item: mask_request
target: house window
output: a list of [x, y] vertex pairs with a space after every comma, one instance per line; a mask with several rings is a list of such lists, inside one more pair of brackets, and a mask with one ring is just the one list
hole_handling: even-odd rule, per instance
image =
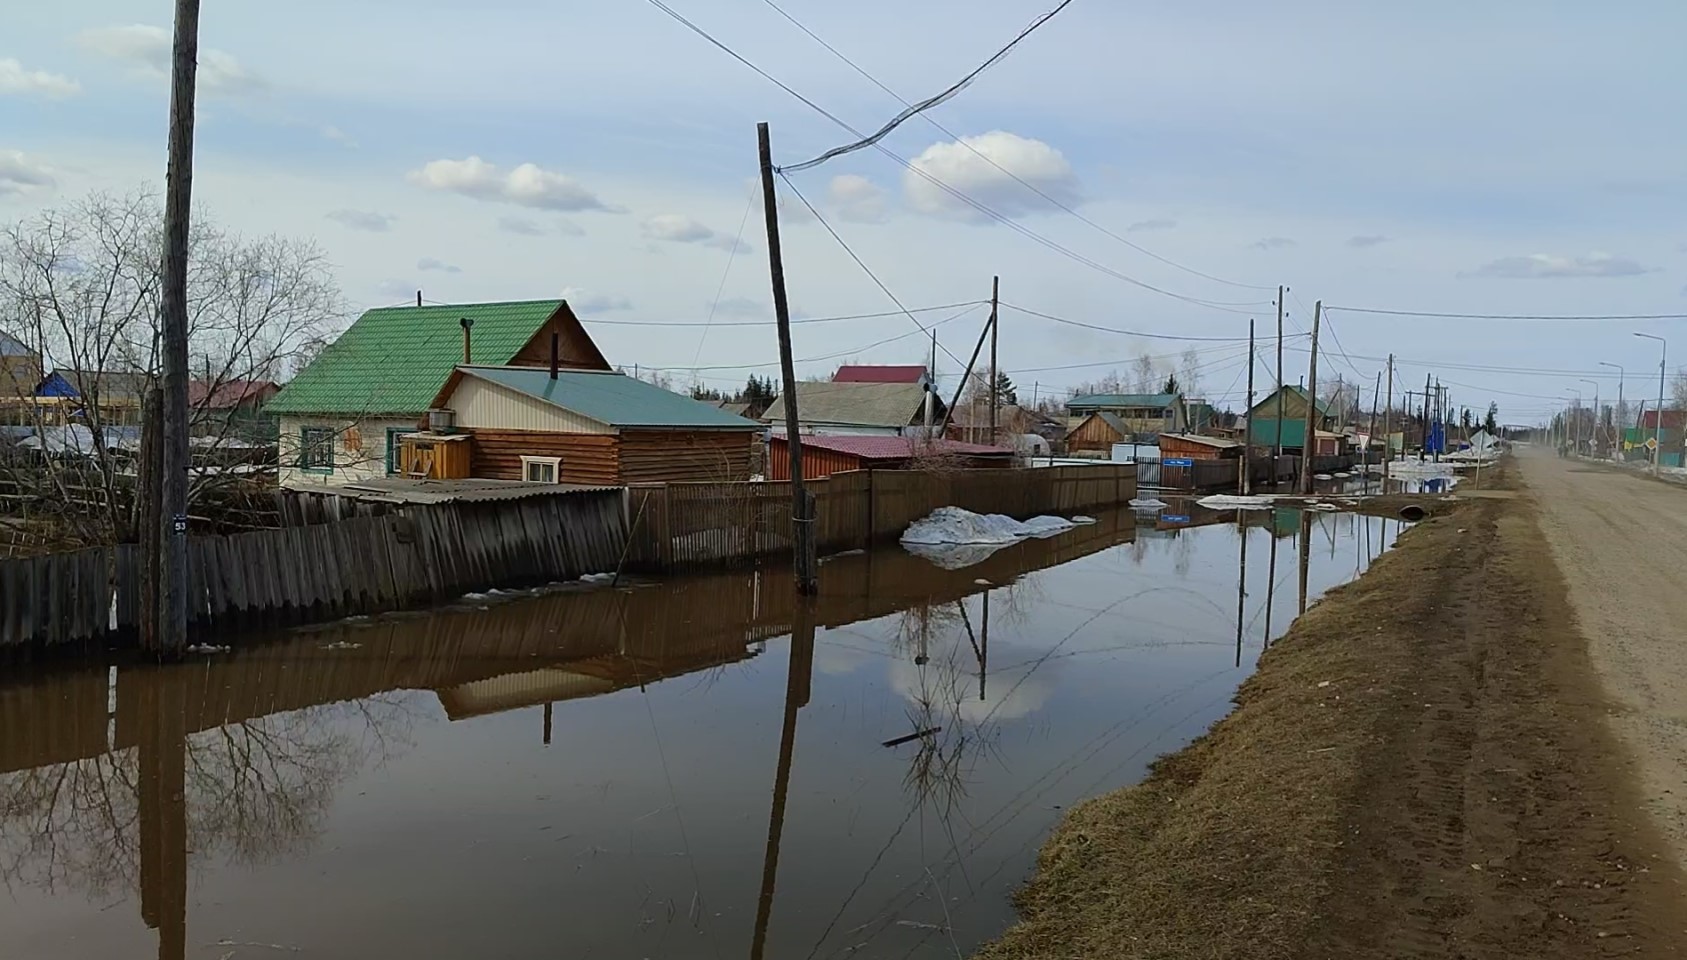
[[306, 473], [332, 474], [334, 465], [334, 456], [333, 452], [335, 435], [334, 429], [326, 427], [302, 427], [300, 434], [300, 446], [299, 467]]
[[401, 469], [401, 436], [415, 431], [409, 428], [389, 428], [386, 430], [385, 463], [387, 476], [397, 475]]
[[557, 484], [560, 470], [560, 457], [522, 456], [523, 474], [523, 480], [532, 483]]

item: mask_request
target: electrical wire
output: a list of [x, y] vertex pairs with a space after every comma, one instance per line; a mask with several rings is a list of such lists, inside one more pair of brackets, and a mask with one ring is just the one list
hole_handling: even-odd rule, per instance
[[[988, 300], [972, 300], [951, 303], [909, 308], [900, 310], [805, 318], [794, 318], [789, 321], [792, 326], [799, 325], [903, 316], [907, 313], [921, 313], [942, 311], [988, 303]], [[612, 320], [593, 318], [584, 322], [597, 326], [670, 327], [704, 327], [705, 323], [689, 321]], [[752, 321], [715, 321], [713, 327], [772, 327], [777, 325], [775, 320], [756, 320]]]
[[[952, 98], [968, 86], [982, 73], [1002, 60], [1023, 40], [1069, 6], [1074, 0], [1062, 0], [1055, 8], [1041, 15], [1003, 47], [962, 79], [940, 93], [917, 104], [905, 104], [906, 109], [893, 118], [871, 135], [861, 136], [854, 142], [833, 148], [808, 161], [780, 168], [780, 172], [797, 172], [817, 166], [831, 159], [875, 145], [909, 118], [941, 104]], [[805, 32], [809, 32], [775, 4], [768, 4]], [[835, 55], [843, 56], [826, 44]]]
[[[1179, 294], [1139, 280], [1082, 255], [1020, 224], [932, 175], [876, 141], [870, 145], [905, 169], [989, 218], [1049, 249], [1098, 272], [1138, 287], [1170, 298], [1220, 311], [1247, 315], [1250, 311], [1236, 308], [1241, 307], [1269, 305], [1270, 301], [1238, 302], [1219, 302]], [[861, 132], [771, 75], [705, 31], [661, 0], [647, 0], [653, 5], [735, 59], [836, 124], [860, 138], [866, 138]]]
[[1248, 337], [1213, 337], [1158, 334], [1107, 327], [1057, 316], [1033, 310], [1001, 300], [1000, 305], [1026, 314], [1055, 322], [1097, 331], [1127, 335], [1150, 339], [1202, 342], [1247, 342]]
[[712, 302], [694, 356], [694, 365], [700, 361], [701, 353], [713, 323], [731, 269], [741, 245], [744, 230], [754, 204], [755, 193], [752, 189], [750, 194], [739, 225]]
[[[1270, 290], [1273, 286], [1251, 284], [1230, 280], [1200, 271], [1155, 253], [1106, 228], [1002, 165], [922, 110], [921, 118], [978, 158], [1049, 203], [1125, 246], [1155, 260], [1191, 274], [1218, 283], [1247, 289]], [[899, 94], [794, 17], [773, 0], [762, 0], [766, 5], [861, 76], [912, 111], [916, 108]], [[793, 172], [821, 162], [818, 158], [810, 163], [781, 168], [785, 171]]]
[[1677, 320], [1687, 319], [1687, 314], [1571, 315], [1531, 315], [1428, 312], [1392, 309], [1370, 308], [1326, 305], [1325, 310], [1378, 315], [1416, 317], [1440, 319], [1463, 319], [1509, 321], [1595, 321], [1599, 322]]

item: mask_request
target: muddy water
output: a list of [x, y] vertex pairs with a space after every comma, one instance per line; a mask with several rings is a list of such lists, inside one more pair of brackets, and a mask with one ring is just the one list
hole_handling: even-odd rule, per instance
[[1134, 782], [1154, 756], [1181, 746], [1226, 711], [1234, 689], [1307, 598], [1357, 575], [1399, 531], [1393, 521], [1281, 510], [1235, 516], [1176, 505], [1152, 518], [1119, 513], [1059, 538], [1014, 545], [964, 569], [946, 570], [897, 550], [834, 558], [822, 567], [822, 597], [809, 609], [794, 606], [786, 573], [748, 572], [627, 588], [585, 587], [262, 639], [169, 668], [103, 663], [57, 667], [0, 684], [0, 956], [33, 958], [466, 957], [955, 957], [1011, 922], [1010, 898], [1051, 826], [1078, 799]]

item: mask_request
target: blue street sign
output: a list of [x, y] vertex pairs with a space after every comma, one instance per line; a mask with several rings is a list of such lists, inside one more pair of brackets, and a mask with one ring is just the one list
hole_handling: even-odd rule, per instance
[[1191, 517], [1187, 515], [1183, 515], [1161, 514], [1160, 520], [1172, 523], [1187, 523], [1191, 522]]
[[1193, 466], [1194, 460], [1191, 458], [1166, 458], [1161, 461], [1164, 466], [1175, 467], [1183, 467], [1188, 468]]

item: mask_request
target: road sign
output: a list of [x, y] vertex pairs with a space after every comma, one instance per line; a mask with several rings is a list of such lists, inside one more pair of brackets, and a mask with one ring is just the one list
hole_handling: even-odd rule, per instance
[[1191, 517], [1188, 515], [1163, 514], [1159, 517], [1163, 522], [1172, 523], [1179, 523], [1186, 524], [1191, 522]]
[[1162, 460], [1162, 466], [1175, 467], [1183, 467], [1188, 468], [1193, 467], [1194, 462], [1193, 458], [1166, 458]]
[[1645, 445], [1649, 451], [1656, 451], [1658, 447], [1657, 438], [1655, 436], [1646, 440]]

